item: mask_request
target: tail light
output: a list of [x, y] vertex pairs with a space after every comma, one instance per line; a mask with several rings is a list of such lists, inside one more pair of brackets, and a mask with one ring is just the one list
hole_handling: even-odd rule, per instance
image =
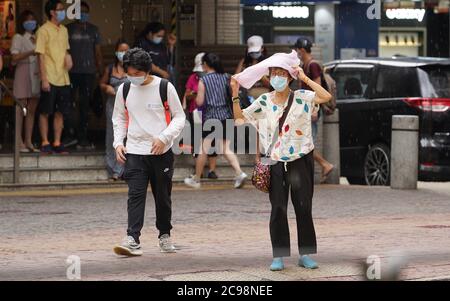
[[450, 110], [450, 99], [448, 98], [408, 98], [403, 101], [412, 107], [415, 107], [423, 111], [439, 112], [440, 113], [446, 112]]

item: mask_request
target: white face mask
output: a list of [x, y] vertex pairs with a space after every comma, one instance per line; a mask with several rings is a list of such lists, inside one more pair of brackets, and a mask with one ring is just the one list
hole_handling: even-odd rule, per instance
[[158, 44], [157, 45], [162, 43], [163, 39], [162, 37], [154, 37], [152, 40], [154, 44]]
[[147, 78], [147, 74], [146, 76], [136, 77], [134, 77], [127, 75], [128, 80], [134, 85], [136, 86], [140, 86], [144, 83]]
[[251, 58], [256, 60], [261, 58], [262, 57], [262, 53], [260, 52], [251, 52], [253, 53], [249, 53], [249, 54]]

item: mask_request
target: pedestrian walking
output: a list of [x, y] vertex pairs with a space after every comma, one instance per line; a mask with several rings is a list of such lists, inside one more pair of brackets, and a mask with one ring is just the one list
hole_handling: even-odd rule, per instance
[[[229, 77], [225, 72], [219, 57], [215, 54], [209, 53], [204, 55], [202, 59], [203, 69], [206, 73], [200, 80], [196, 101], [198, 106], [205, 106], [204, 113], [204, 119], [206, 124], [210, 120], [210, 124], [214, 124], [210, 130], [204, 130], [202, 144], [200, 153], [196, 162], [196, 172], [194, 176], [186, 178], [184, 182], [187, 186], [198, 189], [201, 187], [200, 179], [204, 169], [208, 155], [211, 151], [212, 143], [215, 142], [220, 154], [223, 154], [235, 171], [235, 188], [241, 188], [244, 184], [248, 176], [242, 171], [237, 157], [230, 147], [231, 143], [230, 139], [227, 134], [227, 120], [232, 120], [233, 116], [227, 90], [228, 89]], [[218, 134], [220, 138], [216, 139], [215, 134]], [[221, 131], [220, 133], [216, 133], [216, 131]]]
[[[320, 85], [322, 84], [321, 79], [323, 75], [322, 72], [323, 72], [322, 68], [317, 61], [315, 61], [312, 55], [312, 42], [305, 38], [299, 38], [294, 46], [303, 64], [303, 69], [308, 77], [312, 79], [312, 81]], [[325, 183], [328, 177], [334, 169], [334, 167], [331, 163], [326, 160], [320, 152], [316, 150], [314, 153], [314, 160], [321, 166], [322, 170], [322, 174], [321, 183]], [[319, 122], [323, 111], [319, 110], [313, 114], [312, 118], [312, 122], [313, 140], [317, 142], [318, 128]], [[301, 81], [300, 86], [302, 89], [312, 91], [312, 88], [307, 84]]]
[[171, 240], [172, 194], [172, 180], [174, 172], [174, 155], [171, 149], [175, 140], [181, 133], [185, 125], [185, 116], [181, 103], [174, 86], [167, 81], [150, 74], [152, 69], [152, 60], [150, 55], [144, 50], [137, 47], [126, 52], [123, 59], [123, 66], [130, 82], [120, 86], [117, 92], [113, 114], [114, 144], [118, 161], [125, 165], [124, 178], [128, 185], [128, 223], [127, 236], [122, 243], [114, 248], [114, 252], [119, 255], [132, 256], [139, 256], [143, 253], [140, 243], [141, 231], [144, 225], [145, 207], [148, 186], [150, 182], [156, 205], [156, 227], [159, 232], [159, 247], [162, 252], [169, 253], [176, 252]]

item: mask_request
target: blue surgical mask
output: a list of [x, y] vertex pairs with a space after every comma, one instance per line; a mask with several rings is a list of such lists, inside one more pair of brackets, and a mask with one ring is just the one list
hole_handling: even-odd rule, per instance
[[136, 86], [140, 86], [144, 83], [147, 78], [147, 76], [135, 77], [129, 76], [127, 75], [128, 80], [134, 85]]
[[162, 37], [154, 37], [156, 38], [152, 38], [154, 39], [152, 40], [154, 44], [162, 44], [160, 43], [164, 40], [163, 39]]
[[84, 23], [88, 22], [90, 17], [90, 15], [91, 14], [87, 13], [82, 12], [80, 17], [80, 21]]
[[117, 58], [120, 62], [123, 62], [123, 59], [126, 52], [117, 52], [115, 53]]
[[278, 76], [272, 76], [270, 82], [271, 86], [278, 92], [281, 92], [285, 90], [288, 84], [288, 80], [286, 77]]
[[65, 10], [59, 10], [61, 11], [57, 11], [57, 13], [56, 17], [58, 22], [60, 23], [64, 21], [66, 17], [66, 13]]
[[30, 21], [26, 21], [23, 23], [23, 27], [26, 31], [30, 32], [32, 32], [36, 29], [37, 25], [37, 21], [33, 20], [28, 20]]

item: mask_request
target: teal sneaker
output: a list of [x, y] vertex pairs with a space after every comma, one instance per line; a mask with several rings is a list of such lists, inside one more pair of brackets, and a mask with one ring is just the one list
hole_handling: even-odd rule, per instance
[[312, 259], [308, 256], [306, 255], [302, 256], [301, 256], [299, 260], [299, 264], [298, 265], [307, 269], [316, 269], [319, 267], [317, 263]]
[[270, 267], [270, 270], [273, 271], [280, 271], [284, 270], [284, 263], [282, 258], [274, 258], [272, 263]]

